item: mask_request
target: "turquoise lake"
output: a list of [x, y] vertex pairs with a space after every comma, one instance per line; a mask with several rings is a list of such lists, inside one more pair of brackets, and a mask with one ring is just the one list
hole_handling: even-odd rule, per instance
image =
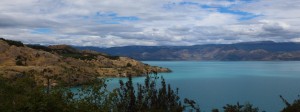
[[[160, 73], [173, 88], [179, 88], [180, 99], [187, 98], [195, 100], [203, 112], [210, 112], [214, 108], [220, 109], [227, 104], [235, 104], [239, 101], [241, 105], [248, 102], [259, 108], [268, 112], [279, 112], [285, 105], [279, 97], [280, 94], [290, 102], [298, 98], [300, 91], [300, 61], [236, 61], [232, 62], [228, 61], [221, 62], [217, 61], [204, 62], [200, 61], [145, 61], [143, 62], [152, 65], [170, 68], [174, 72], [170, 73]], [[143, 83], [144, 79], [143, 77], [132, 78], [135, 83]], [[117, 85], [117, 81], [110, 81], [111, 85]], [[120, 77], [115, 79], [121, 79]]]

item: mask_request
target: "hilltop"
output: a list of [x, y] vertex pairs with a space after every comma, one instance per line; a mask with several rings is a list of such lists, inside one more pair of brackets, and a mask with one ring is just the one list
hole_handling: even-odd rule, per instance
[[73, 85], [82, 84], [87, 82], [91, 79], [99, 77], [125, 77], [129, 75], [134, 76], [141, 76], [153, 72], [170, 72], [170, 69], [155, 66], [151, 66], [127, 57], [115, 56], [111, 56], [106, 54], [88, 50], [78, 50], [70, 46], [66, 45], [54, 45], [50, 46], [30, 45], [25, 45], [21, 42], [18, 41], [8, 40], [1, 38], [0, 41], [0, 75], [8, 78], [12, 78], [21, 77], [26, 74], [33, 75], [38, 83], [46, 85], [47, 79], [51, 78], [51, 84], [55, 85], [60, 83], [69, 85]]
[[89, 47], [76, 47], [82, 49], [91, 49], [97, 51], [102, 52], [113, 55], [117, 55], [126, 56], [139, 60], [206, 60], [229, 61], [261, 61], [284, 60], [300, 60], [300, 43], [290, 42], [284, 42], [262, 41], [255, 42], [248, 42], [229, 44], [208, 44], [204, 45], [182, 46], [135, 46], [113, 47], [109, 48]]

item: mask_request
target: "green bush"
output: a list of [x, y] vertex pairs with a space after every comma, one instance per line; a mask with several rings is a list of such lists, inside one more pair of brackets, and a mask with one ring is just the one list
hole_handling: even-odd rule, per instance
[[131, 63], [127, 63], [126, 67], [132, 67], [132, 64]]
[[25, 45], [23, 43], [19, 41], [7, 40], [3, 38], [0, 38], [0, 40], [2, 40], [6, 42], [11, 46], [14, 45], [18, 47], [23, 47]]
[[[183, 104], [178, 95], [178, 88], [174, 90], [169, 84], [166, 84], [165, 79], [156, 75], [147, 75], [143, 84], [134, 85], [130, 76], [126, 82], [120, 80], [120, 86], [110, 91], [107, 88], [107, 80], [103, 79], [96, 79], [89, 83], [91, 85], [83, 85], [79, 87], [78, 92], [71, 92], [69, 87], [65, 87], [57, 86], [58, 87], [47, 88], [40, 86], [34, 81], [35, 77], [24, 74], [13, 79], [7, 79], [0, 76], [0, 112], [76, 112], [128, 112], [174, 112], [191, 111], [200, 112], [200, 109], [193, 100], [185, 99]], [[233, 105], [228, 104], [223, 107], [223, 112], [259, 112], [258, 108], [249, 103], [242, 105], [238, 103]], [[282, 109], [282, 112], [300, 112], [300, 99], [296, 100], [291, 104], [281, 96], [280, 97], [286, 105], [286, 107]], [[212, 112], [219, 112], [219, 109], [213, 109]], [[158, 83], [159, 79], [161, 83]], [[47, 92], [48, 89], [51, 91]]]
[[45, 51], [50, 52], [53, 50], [45, 46], [39, 45], [35, 45], [31, 44], [29, 45], [25, 45], [28, 47], [33, 48], [31, 49], [41, 50]]
[[18, 55], [15, 59], [16, 63], [16, 65], [21, 66], [26, 66], [27, 65], [26, 60], [27, 62], [27, 58], [19, 55], [19, 57]]
[[93, 55], [89, 54], [91, 55], [86, 55], [86, 56], [82, 54], [76, 53], [78, 54], [74, 53], [66, 53], [64, 54], [60, 54], [64, 57], [69, 57], [82, 60], [91, 60], [96, 59], [96, 55]]
[[[81, 86], [78, 92], [75, 93], [71, 92], [69, 88], [65, 87], [52, 87], [50, 92], [47, 94], [45, 87], [38, 86], [34, 81], [34, 77], [20, 77], [15, 80], [11, 80], [2, 78], [0, 80], [0, 112], [12, 112], [16, 111], [21, 112], [62, 112], [60, 111], [69, 112], [79, 111], [82, 112], [104, 112], [108, 111], [117, 112], [121, 111], [128, 112], [160, 111], [167, 112], [180, 112], [188, 109], [192, 110], [199, 111], [194, 101], [185, 99], [186, 104], [184, 105], [181, 104], [178, 94], [178, 88], [175, 92], [170, 85], [166, 85], [165, 80], [156, 76], [148, 76], [145, 80], [145, 84], [137, 84], [137, 88], [135, 89], [131, 78], [130, 76], [127, 82], [120, 81], [120, 86], [112, 91], [108, 91], [106, 83], [108, 81], [104, 79], [99, 79], [95, 80], [89, 85]], [[158, 88], [157, 79], [161, 79], [161, 83], [160, 88]]]
[[[285, 99], [280, 95], [281, 100], [282, 99], [286, 106], [283, 110], [282, 108], [282, 112], [300, 112], [300, 99], [294, 100], [295, 101], [291, 104]], [[300, 97], [299, 95], [298, 97]]]
[[259, 108], [255, 107], [253, 107], [253, 105], [249, 103], [244, 104], [246, 105], [241, 105], [238, 103], [235, 105], [227, 104], [227, 105], [223, 107], [224, 111], [225, 112], [259, 112]]
[[107, 58], [114, 60], [117, 60], [121, 57], [119, 56], [104, 56]]

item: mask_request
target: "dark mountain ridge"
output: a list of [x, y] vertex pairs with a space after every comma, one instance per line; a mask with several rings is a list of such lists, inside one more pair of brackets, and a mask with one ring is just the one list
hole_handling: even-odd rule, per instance
[[248, 42], [229, 44], [208, 44], [204, 45], [182, 46], [135, 46], [113, 47], [109, 48], [89, 47], [75, 47], [81, 50], [86, 49], [93, 50], [105, 53], [112, 55], [116, 55], [127, 56], [139, 60], [209, 60], [232, 61], [257, 61], [280, 60], [300, 60], [300, 43], [292, 42], [284, 42], [262, 41], [255, 42]]

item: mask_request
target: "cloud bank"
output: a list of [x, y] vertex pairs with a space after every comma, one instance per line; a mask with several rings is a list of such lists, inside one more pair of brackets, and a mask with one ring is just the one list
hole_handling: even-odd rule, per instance
[[0, 4], [0, 37], [22, 41], [31, 44], [68, 44], [80, 46], [93, 46], [106, 47], [136, 45], [146, 45], [150, 46], [159, 45], [188, 45], [217, 43], [232, 43], [250, 41], [255, 41], [270, 40], [280, 42], [291, 41], [300, 42], [300, 6], [300, 2], [296, 0], [194, 0], [113, 0], [2, 0]]

